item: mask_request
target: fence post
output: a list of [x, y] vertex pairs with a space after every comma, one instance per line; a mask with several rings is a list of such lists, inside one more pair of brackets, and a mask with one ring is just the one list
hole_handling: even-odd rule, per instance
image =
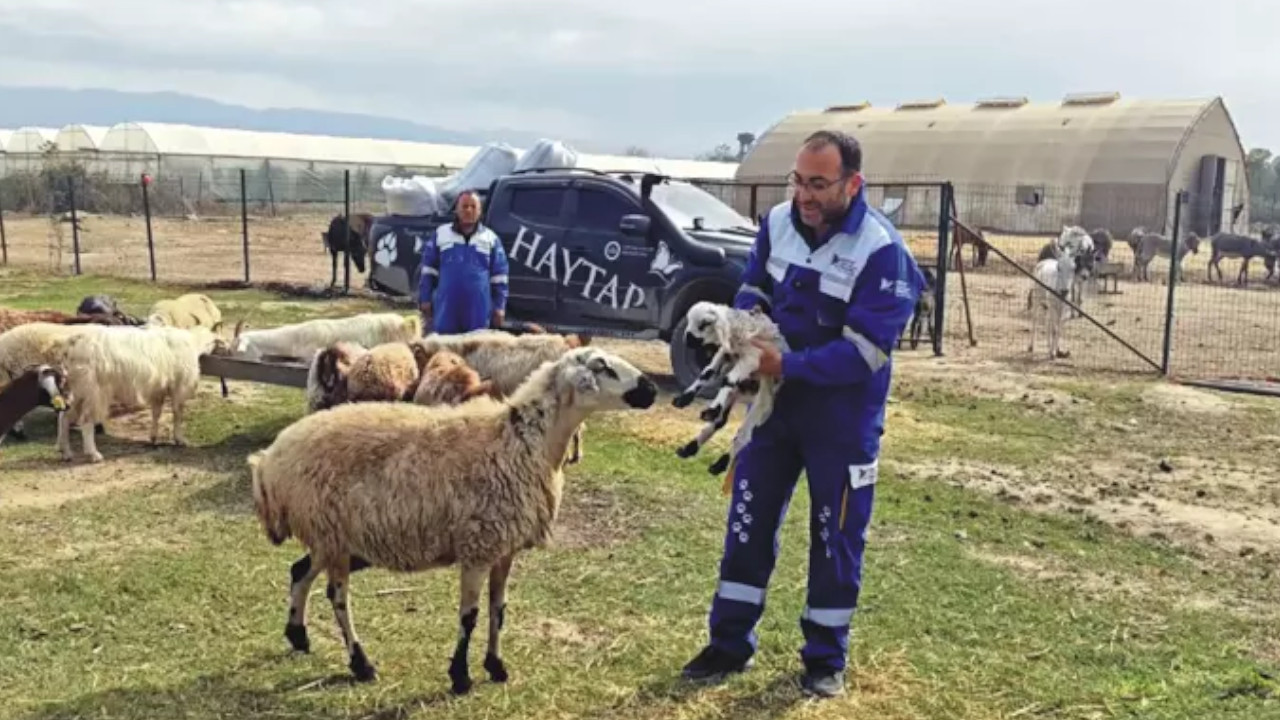
[[74, 178], [69, 178], [68, 183], [68, 195], [70, 206], [73, 243], [75, 274], [78, 276], [82, 274], [81, 263], [80, 249], [79, 228], [75, 194], [75, 182]]
[[150, 178], [146, 173], [142, 173], [140, 179], [144, 209], [149, 260], [150, 276], [152, 282], [156, 282], [157, 276], [153, 235], [151, 211], [149, 201], [149, 192]]
[[4, 221], [3, 193], [0, 191], [0, 264], [8, 265], [7, 239]]
[[935, 356], [943, 356], [943, 336], [944, 328], [950, 218], [953, 188], [950, 182], [940, 184], [940, 194], [938, 230], [937, 265], [934, 316], [934, 329], [933, 346]]
[[350, 289], [350, 272], [351, 268], [350, 245], [350, 169], [344, 169], [344, 221], [345, 237], [343, 238], [344, 248], [344, 293], [349, 293]]
[[1186, 199], [1188, 193], [1184, 190], [1179, 190], [1175, 195], [1175, 203], [1170, 254], [1170, 274], [1169, 278], [1165, 312], [1165, 322], [1162, 351], [1161, 374], [1167, 377], [1170, 372], [1170, 364], [1174, 315], [1175, 292], [1178, 280], [1180, 264], [1178, 260], [1180, 226], [1182, 206]]
[[242, 220], [242, 238], [244, 270], [244, 280], [247, 285], [250, 281], [250, 266], [249, 237], [247, 217], [247, 201], [246, 172], [244, 168], [240, 168], [239, 172]]

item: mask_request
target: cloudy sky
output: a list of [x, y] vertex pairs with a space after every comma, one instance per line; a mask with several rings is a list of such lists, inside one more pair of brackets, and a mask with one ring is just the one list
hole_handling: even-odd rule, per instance
[[1116, 90], [1131, 98], [1224, 96], [1248, 146], [1280, 147], [1280, 72], [1275, 39], [1280, 2], [1265, 0], [1077, 0], [1070, 2], [995, 0], [790, 1], [718, 0], [223, 0], [0, 0], [0, 84], [183, 92], [254, 107], [298, 107], [366, 112], [466, 130], [505, 127], [592, 140], [621, 149], [635, 143], [659, 154], [691, 154], [728, 142], [744, 130], [758, 133], [792, 110], [869, 100], [878, 105], [940, 95], [958, 103], [993, 95], [1025, 95], [1035, 100], [1053, 100], [1068, 92]]

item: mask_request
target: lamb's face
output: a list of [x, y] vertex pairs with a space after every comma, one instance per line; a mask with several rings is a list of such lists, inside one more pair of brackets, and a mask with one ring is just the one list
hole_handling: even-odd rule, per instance
[[592, 409], [630, 408], [643, 409], [650, 407], [656, 399], [657, 389], [655, 384], [636, 367], [618, 356], [600, 349], [588, 347], [573, 350], [565, 354], [559, 362], [561, 367], [559, 375], [561, 381], [575, 390], [575, 404], [581, 407]]
[[36, 368], [37, 377], [40, 390], [40, 403], [53, 409], [60, 414], [67, 410], [72, 399], [67, 387], [67, 378], [62, 368], [48, 365], [41, 365]]
[[686, 324], [685, 341], [686, 345], [696, 348], [716, 345], [724, 334], [722, 326], [728, 321], [723, 312], [723, 307], [709, 302], [703, 301], [695, 304], [691, 307], [686, 316]]

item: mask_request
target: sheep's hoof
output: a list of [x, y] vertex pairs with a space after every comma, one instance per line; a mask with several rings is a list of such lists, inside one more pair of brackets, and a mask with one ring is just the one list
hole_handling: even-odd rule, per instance
[[672, 405], [677, 408], [684, 408], [691, 404], [697, 394], [686, 391], [674, 397], [672, 401]]
[[701, 420], [708, 422], [713, 422], [719, 419], [722, 412], [721, 408], [713, 405], [708, 407], [701, 412], [699, 416]]
[[451, 664], [449, 670], [452, 692], [457, 695], [465, 695], [472, 689], [472, 681], [464, 661], [460, 662], [456, 658]]
[[696, 441], [690, 441], [690, 442], [678, 449], [675, 453], [680, 457], [686, 459], [690, 458], [697, 454], [699, 448]]
[[9, 438], [15, 441], [26, 441], [28, 438], [25, 431], [19, 430], [10, 430], [8, 434]]
[[189, 443], [185, 437], [175, 437], [173, 443], [176, 447], [188, 447]]
[[491, 654], [486, 654], [483, 666], [488, 673], [492, 681], [496, 683], [503, 683], [507, 682], [509, 678], [509, 674], [503, 662], [498, 656]]
[[359, 682], [370, 682], [376, 679], [376, 671], [373, 665], [369, 661], [363, 650], [362, 646], [358, 643], [353, 646], [353, 650], [350, 658], [349, 667], [355, 678]]
[[310, 645], [306, 625], [287, 623], [284, 634], [293, 649], [299, 652], [306, 653], [310, 653]]
[[95, 451], [95, 452], [89, 455], [88, 458], [89, 462], [94, 463], [100, 463], [104, 461], [104, 456], [99, 452]]

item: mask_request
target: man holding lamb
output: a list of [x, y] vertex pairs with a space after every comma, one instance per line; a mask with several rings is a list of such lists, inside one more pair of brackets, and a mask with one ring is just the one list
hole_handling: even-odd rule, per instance
[[828, 698], [843, 693], [850, 624], [858, 602], [866, 532], [872, 513], [878, 454], [891, 378], [890, 353], [910, 319], [926, 280], [893, 224], [866, 203], [859, 142], [842, 132], [820, 131], [805, 139], [788, 179], [795, 197], [772, 208], [761, 225], [733, 305], [744, 310], [758, 306], [776, 322], [792, 350], [782, 354], [763, 342], [759, 373], [782, 380], [770, 418], [759, 427], [737, 461], [718, 586], [710, 608], [710, 642], [682, 671], [686, 679], [717, 679], [749, 668], [758, 644], [755, 629], [764, 609], [766, 590], [776, 560], [776, 539], [800, 471], [806, 471], [811, 502], [808, 598], [800, 622], [804, 637], [802, 689], [811, 694]]
[[470, 190], [461, 192], [456, 201], [456, 219], [452, 224], [440, 226], [424, 244], [421, 259], [419, 301], [423, 333], [458, 334], [493, 326], [500, 327], [503, 323], [508, 292], [508, 260], [501, 241], [492, 230], [480, 223], [481, 205], [478, 194]]

